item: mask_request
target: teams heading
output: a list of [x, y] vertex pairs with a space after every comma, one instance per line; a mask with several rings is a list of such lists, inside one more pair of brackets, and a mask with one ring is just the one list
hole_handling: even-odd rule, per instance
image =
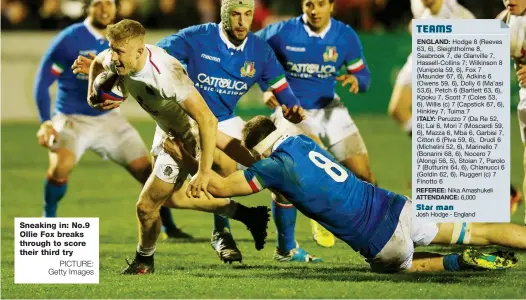
[[451, 33], [452, 31], [452, 25], [416, 25], [418, 33]]

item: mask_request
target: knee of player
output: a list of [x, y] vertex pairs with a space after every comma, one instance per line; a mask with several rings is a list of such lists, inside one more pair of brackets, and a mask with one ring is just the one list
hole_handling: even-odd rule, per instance
[[50, 160], [50, 164], [48, 170], [48, 175], [56, 179], [67, 179], [67, 178], [75, 166], [76, 164], [76, 158], [74, 154], [68, 151], [58, 151], [52, 155]]
[[140, 217], [143, 216], [155, 213], [156, 211], [156, 207], [155, 202], [150, 195], [146, 192], [142, 192], [140, 196], [139, 195], [139, 200], [136, 204], [137, 215]]
[[145, 201], [139, 201], [136, 205], [136, 209], [137, 215], [139, 219], [144, 219], [149, 217], [147, 216], [150, 216], [155, 215], [156, 211], [154, 206], [144, 202]]

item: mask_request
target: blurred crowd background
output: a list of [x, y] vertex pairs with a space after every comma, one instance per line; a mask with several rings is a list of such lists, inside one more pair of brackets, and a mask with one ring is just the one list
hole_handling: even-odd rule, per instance
[[[178, 29], [197, 24], [209, 22], [218, 22], [219, 14], [220, 0], [120, 0], [120, 13], [122, 17], [135, 19], [142, 22], [147, 28], [156, 29]], [[82, 19], [83, 0], [1, 0], [1, 22], [2, 30], [57, 30]], [[410, 0], [336, 0], [336, 6], [334, 17], [345, 22], [360, 31], [391, 31], [406, 30], [408, 22], [411, 18]], [[301, 11], [301, 0], [256, 0], [255, 18], [252, 30], [257, 30], [282, 19], [299, 15]], [[477, 18], [486, 19], [493, 18], [504, 8], [501, 0], [459, 0], [458, 2], [472, 11]]]

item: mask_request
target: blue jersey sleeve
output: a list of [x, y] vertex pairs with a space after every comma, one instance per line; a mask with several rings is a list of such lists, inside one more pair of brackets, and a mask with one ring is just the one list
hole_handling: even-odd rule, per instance
[[[271, 40], [274, 36], [278, 34], [281, 29], [282, 29], [284, 22], [281, 22], [276, 24], [272, 24], [262, 29], [255, 33], [255, 35], [264, 40], [268, 43], [271, 48], [272, 48], [273, 44], [272, 46]], [[258, 83], [262, 91], [266, 91], [270, 88], [269, 87], [263, 79], [259, 79]]]
[[191, 46], [188, 40], [184, 31], [181, 31], [176, 34], [166, 37], [159, 41], [156, 45], [157, 46], [165, 50], [169, 54], [179, 60], [186, 68], [188, 64], [189, 57], [192, 52], [191, 50]]
[[272, 24], [262, 29], [255, 33], [255, 35], [268, 42], [274, 36], [279, 33], [285, 23], [285, 21], [277, 23], [273, 24]]
[[345, 63], [349, 74], [353, 74], [357, 78], [359, 85], [359, 92], [364, 92], [368, 90], [370, 85], [371, 77], [369, 69], [367, 63], [363, 54], [363, 50], [361, 42], [357, 34], [351, 27], [347, 26], [348, 32], [347, 36], [349, 48], [347, 55], [345, 59]]
[[61, 75], [65, 69], [71, 67], [66, 65], [67, 63], [68, 48], [66, 34], [63, 32], [56, 37], [42, 58], [38, 69], [36, 75], [34, 83], [33, 92], [34, 97], [38, 111], [40, 122], [44, 122], [51, 119], [51, 101], [49, 92], [49, 88]]
[[255, 163], [244, 171], [245, 178], [251, 187], [254, 193], [256, 193], [264, 189], [269, 188], [273, 188], [279, 186], [283, 179], [282, 173], [283, 167], [279, 161], [272, 156], [268, 157]]

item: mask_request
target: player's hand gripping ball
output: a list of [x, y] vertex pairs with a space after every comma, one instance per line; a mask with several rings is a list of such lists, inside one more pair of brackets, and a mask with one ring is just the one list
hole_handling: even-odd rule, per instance
[[127, 99], [128, 95], [129, 95], [120, 77], [116, 74], [110, 71], [104, 71], [95, 78], [93, 85], [94, 89], [96, 93], [96, 97], [95, 101], [91, 101], [97, 103], [92, 103], [93, 106], [107, 105], [114, 104], [120, 104]]

